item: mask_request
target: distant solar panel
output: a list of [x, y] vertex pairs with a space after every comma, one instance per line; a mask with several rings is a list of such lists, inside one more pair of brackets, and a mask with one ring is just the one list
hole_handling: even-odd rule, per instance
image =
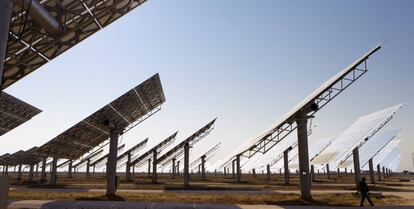
[[2, 89], [6, 88], [12, 84], [61, 54], [119, 18], [145, 2], [145, 0], [54, 0], [41, 0], [41, 4], [48, 10], [51, 15], [62, 24], [63, 32], [55, 37], [51, 37], [32, 17], [28, 16], [26, 11], [19, 7], [14, 7], [10, 26], [9, 37], [4, 68], [4, 75]]
[[171, 149], [163, 155], [157, 159], [157, 163], [161, 163], [166, 162], [173, 158], [177, 158], [183, 155], [184, 151], [184, 148], [183, 150], [185, 144], [188, 143], [192, 146], [198, 142], [206, 136], [213, 130], [213, 126], [216, 120], [217, 119], [214, 119], [196, 132]]
[[207, 161], [213, 157], [216, 151], [220, 148], [221, 142], [212, 147], [206, 152], [191, 163], [190, 164], [189, 168], [191, 169], [189, 170], [192, 170], [196, 168], [201, 162], [201, 157], [204, 156], [205, 156], [205, 160]]
[[330, 164], [332, 168], [334, 168], [343, 161], [347, 160], [352, 154], [352, 151], [355, 147], [360, 146], [366, 142], [366, 140], [372, 137], [378, 131], [388, 122], [392, 119], [395, 114], [402, 106], [401, 104], [370, 114], [366, 115], [360, 118], [350, 126], [347, 130], [334, 140], [330, 146], [319, 155], [312, 160], [311, 164], [319, 165], [326, 164]]
[[109, 120], [120, 130], [126, 132], [138, 124], [157, 112], [161, 109], [161, 104], [165, 102], [165, 97], [163, 92], [159, 75], [156, 74], [145, 81], [102, 108], [80, 122], [76, 124], [47, 143], [40, 147], [39, 154], [61, 158], [70, 159], [77, 159], [109, 138], [110, 128], [104, 124], [104, 120]]
[[145, 147], [148, 141], [148, 138], [146, 138], [146, 139], [137, 144], [126, 151], [117, 157], [117, 161], [125, 160], [124, 159], [129, 155], [127, 154], [133, 155], [140, 150]]
[[[397, 129], [393, 130], [382, 132], [376, 134], [372, 137], [365, 143], [359, 148], [359, 156], [361, 168], [368, 164], [368, 162], [370, 159], [375, 157], [377, 153], [381, 151], [391, 140], [395, 138], [397, 134], [402, 130], [400, 129]], [[353, 159], [349, 159], [345, 161], [338, 165], [339, 168], [350, 168], [353, 164]]]
[[153, 152], [154, 149], [155, 151], [156, 149], [157, 153], [161, 153], [164, 149], [175, 141], [176, 137], [178, 132], [176, 132], [170, 136], [143, 154], [137, 157], [132, 159], [131, 165], [133, 166], [140, 167], [146, 163], [148, 159], [152, 158]]
[[380, 161], [380, 165], [384, 166], [391, 169], [396, 170], [396, 169], [399, 165], [399, 160], [401, 153], [401, 151], [399, 147], [397, 146], [395, 146], [387, 155], [384, 159]]
[[[103, 156], [94, 161], [95, 162], [90, 163], [90, 166], [95, 166], [100, 167], [104, 166], [107, 160], [108, 156], [108, 154], [107, 154]], [[125, 144], [123, 144], [118, 147], [118, 154], [125, 148]]]
[[380, 163], [392, 152], [393, 152], [394, 149], [398, 147], [401, 141], [401, 139], [394, 138], [394, 139], [385, 146], [375, 157], [373, 161], [374, 164], [376, 165]]
[[0, 97], [0, 136], [6, 133], [20, 125], [26, 122], [41, 112], [42, 111], [4, 92], [1, 92]]
[[7, 166], [14, 166], [19, 165], [18, 163], [20, 158], [23, 156], [24, 152], [23, 150], [20, 150], [1, 159], [0, 164], [0, 165]]

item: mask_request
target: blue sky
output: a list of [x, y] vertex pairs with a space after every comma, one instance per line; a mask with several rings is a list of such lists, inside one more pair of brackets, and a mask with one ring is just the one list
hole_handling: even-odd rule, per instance
[[403, 102], [405, 106], [386, 128], [402, 128], [402, 169], [413, 169], [410, 153], [414, 152], [412, 121], [413, 116], [414, 42], [414, 1], [207, 1], [169, 1], [153, 0], [145, 3], [122, 18], [8, 88], [7, 92], [43, 110], [42, 114], [0, 138], [0, 154], [43, 144], [96, 110], [155, 73], [160, 73], [167, 100], [160, 112], [128, 133], [123, 138], [129, 147], [148, 137], [150, 146], [179, 130], [178, 141], [183, 139], [214, 118], [218, 117], [214, 132], [194, 148], [192, 156], [197, 156], [219, 141], [223, 141], [222, 148], [214, 159], [222, 158], [236, 147], [260, 133], [321, 84], [380, 42], [386, 40], [384, 47], [369, 60], [369, 72], [319, 113], [314, 121], [316, 127], [311, 137], [316, 139], [337, 136], [347, 128], [360, 116]]

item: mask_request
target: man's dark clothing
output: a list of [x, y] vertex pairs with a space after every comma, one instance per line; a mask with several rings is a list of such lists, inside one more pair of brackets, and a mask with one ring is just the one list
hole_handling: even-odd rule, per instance
[[366, 198], [371, 206], [373, 206], [373, 204], [368, 195], [369, 189], [367, 184], [366, 183], [366, 182], [361, 181], [359, 184], [359, 188], [358, 188], [361, 193], [361, 201], [360, 206], [363, 207], [363, 202], [364, 204], [365, 198]]

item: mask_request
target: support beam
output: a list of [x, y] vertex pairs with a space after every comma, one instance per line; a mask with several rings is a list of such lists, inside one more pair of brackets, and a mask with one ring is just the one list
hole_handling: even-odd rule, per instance
[[348, 176], [347, 172], [347, 168], [343, 169], [345, 170], [344, 173], [345, 171], [345, 176]]
[[315, 176], [314, 165], [311, 165], [311, 170], [312, 182], [316, 181], [315, 180]]
[[51, 167], [51, 178], [50, 185], [56, 185], [57, 183], [57, 163], [58, 159], [57, 157], [53, 157]]
[[152, 182], [153, 184], [157, 183], [157, 153], [158, 155], [157, 150], [154, 149], [153, 152], [153, 167], [152, 178]]
[[175, 179], [176, 173], [176, 162], [175, 164], [176, 159], [174, 158], [172, 158], [172, 178]]
[[28, 181], [31, 182], [33, 181], [34, 173], [34, 165], [32, 164], [30, 165], [29, 166], [29, 174]]
[[271, 179], [271, 173], [270, 168], [270, 164], [267, 164], [267, 181], [270, 181]]
[[241, 174], [240, 159], [240, 155], [237, 155], [236, 158], [236, 172], [237, 182], [239, 183], [241, 182], [242, 172]]
[[381, 166], [379, 163], [377, 166], [377, 169], [378, 181], [382, 181], [381, 176]]
[[131, 160], [132, 156], [131, 153], [127, 153], [127, 160], [125, 165], [127, 166], [125, 166], [126, 172], [126, 179], [129, 181], [131, 181]]
[[206, 180], [205, 164], [206, 160], [206, 156], [204, 154], [201, 158], [201, 176], [202, 180]]
[[90, 176], [90, 159], [87, 160], [86, 169], [86, 178], [89, 178]]
[[330, 163], [326, 164], [326, 170], [327, 178], [330, 179], [330, 169], [329, 164]]
[[297, 127], [298, 145], [298, 149], [300, 180], [301, 195], [301, 199], [306, 200], [312, 200], [311, 189], [311, 177], [309, 169], [309, 162], [308, 139], [308, 131], [307, 126], [308, 120], [307, 116], [304, 114], [296, 119]]
[[288, 152], [290, 151], [286, 150], [285, 150], [283, 154], [284, 158], [284, 181], [285, 185], [289, 185], [290, 184], [289, 179], [290, 175], [288, 162], [289, 162], [288, 156]]
[[236, 171], [235, 166], [236, 160], [233, 160], [232, 163], [232, 178], [235, 179], [236, 179], [236, 172], [235, 169]]
[[355, 175], [354, 173], [355, 181], [355, 182], [358, 187], [360, 180], [361, 182], [361, 177], [360, 164], [359, 153], [359, 149], [357, 146], [355, 149], [354, 147], [353, 154], [353, 160]]
[[38, 172], [39, 164], [36, 164], [35, 174], [36, 178], [38, 176]]
[[340, 168], [337, 168], [337, 177], [340, 177]]
[[152, 166], [151, 162], [152, 160], [150, 157], [148, 160], [148, 169], [147, 173], [148, 177], [149, 177], [153, 176], [151, 174], [151, 164]]
[[385, 167], [383, 165], [382, 169], [382, 173], [384, 181], [386, 177], [385, 171]]
[[253, 168], [252, 171], [253, 177], [256, 177], [256, 169]]
[[22, 174], [22, 165], [20, 165], [22, 164], [18, 165], [18, 169], [17, 180], [21, 180]]
[[46, 181], [46, 162], [47, 158], [45, 156], [42, 160], [42, 164], [41, 175], [40, 182], [43, 183]]
[[116, 173], [117, 163], [118, 141], [119, 134], [117, 131], [113, 130], [110, 133], [110, 138], [109, 153], [107, 159], [107, 183], [106, 194], [107, 196], [111, 196], [115, 195], [117, 188], [117, 177]]
[[180, 177], [180, 161], [177, 161], [176, 172], [178, 177], [179, 175]]
[[369, 171], [371, 184], [375, 184], [375, 180], [374, 169], [372, 157], [369, 161]]
[[183, 174], [184, 182], [184, 186], [185, 188], [189, 187], [190, 180], [189, 167], [190, 160], [189, 157], [190, 146], [188, 142], [184, 145], [184, 176]]
[[70, 178], [74, 177], [72, 176], [73, 166], [73, 160], [69, 160], [68, 171], [68, 177]]
[[225, 177], [227, 175], [226, 168], [226, 167], [223, 168], [224, 172], [223, 173]]

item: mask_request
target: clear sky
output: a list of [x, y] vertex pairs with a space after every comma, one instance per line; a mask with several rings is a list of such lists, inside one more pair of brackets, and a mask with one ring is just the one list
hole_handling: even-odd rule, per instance
[[378, 0], [362, 1], [237, 1], [233, 0], [221, 1], [150, 0], [141, 6], [8, 88], [7, 92], [43, 110], [41, 114], [0, 138], [0, 154], [43, 144], [96, 110], [154, 74], [159, 72], [167, 100], [161, 111], [125, 135], [122, 140], [130, 147], [146, 137], [150, 138], [149, 146], [155, 144], [178, 130], [179, 134], [177, 140], [182, 140], [214, 118], [218, 117], [214, 131], [193, 149], [192, 156], [198, 156], [219, 141], [223, 142], [222, 147], [213, 160], [221, 159], [241, 144], [260, 133], [321, 84], [381, 41], [386, 40], [384, 48], [369, 59], [369, 72], [317, 114], [313, 122], [316, 126], [311, 137], [316, 139], [338, 136], [360, 116], [403, 102], [405, 106], [385, 129], [401, 128], [402, 169], [413, 169], [411, 154], [414, 150], [414, 133], [412, 120], [414, 116], [414, 23], [414, 1], [382, 1]]

